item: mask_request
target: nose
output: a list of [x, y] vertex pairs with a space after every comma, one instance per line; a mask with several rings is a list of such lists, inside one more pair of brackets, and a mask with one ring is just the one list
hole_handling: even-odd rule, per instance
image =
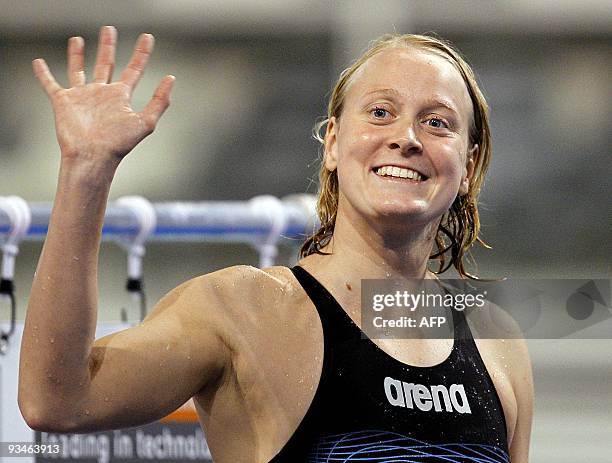
[[412, 123], [407, 127], [404, 126], [389, 142], [389, 147], [393, 150], [399, 150], [403, 154], [407, 154], [411, 152], [419, 152], [423, 150], [422, 144], [417, 136]]

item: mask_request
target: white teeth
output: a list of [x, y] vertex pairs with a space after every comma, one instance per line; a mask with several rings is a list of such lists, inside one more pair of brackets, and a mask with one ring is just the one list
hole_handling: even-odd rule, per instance
[[413, 180], [420, 181], [424, 179], [418, 172], [408, 169], [402, 168], [395, 166], [384, 166], [377, 169], [376, 174], [383, 176], [390, 176], [398, 178], [408, 178]]

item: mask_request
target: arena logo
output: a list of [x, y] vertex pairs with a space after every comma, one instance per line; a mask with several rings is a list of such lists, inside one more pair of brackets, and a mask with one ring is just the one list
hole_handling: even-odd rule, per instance
[[471, 413], [470, 407], [463, 384], [452, 384], [449, 389], [443, 385], [433, 385], [429, 387], [420, 384], [408, 383], [388, 377], [384, 378], [384, 388], [387, 399], [391, 405], [413, 409], [415, 405], [420, 411], [431, 411], [432, 407], [436, 412], [447, 411], [445, 412]]

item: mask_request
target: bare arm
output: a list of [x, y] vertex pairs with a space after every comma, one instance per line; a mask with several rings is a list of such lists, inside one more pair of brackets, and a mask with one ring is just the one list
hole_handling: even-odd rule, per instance
[[169, 295], [142, 325], [94, 342], [97, 313], [97, 264], [102, 225], [111, 182], [121, 159], [152, 131], [168, 105], [173, 78], [166, 75], [143, 111], [134, 112], [130, 104], [131, 94], [141, 76], [153, 46], [153, 36], [144, 34], [139, 38], [130, 62], [117, 82], [110, 83], [114, 64], [116, 30], [105, 26], [101, 31], [93, 83], [85, 84], [84, 45], [82, 38], [70, 38], [68, 50], [68, 72], [71, 88], [64, 89], [57, 84], [43, 60], [33, 61], [34, 72], [53, 104], [57, 135], [61, 151], [61, 163], [57, 190], [47, 236], [32, 286], [21, 349], [19, 388], [19, 405], [26, 420], [34, 429], [89, 430], [131, 425], [152, 420], [175, 408], [200, 389], [221, 367], [224, 352], [223, 344], [215, 333], [213, 316], [207, 333], [198, 333], [200, 349], [195, 347], [189, 324], [205, 322], [194, 308], [205, 286], [194, 282], [179, 288]]
[[512, 355], [514, 367], [512, 373], [512, 378], [513, 388], [517, 403], [517, 415], [513, 438], [509, 450], [511, 463], [528, 463], [534, 407], [534, 392], [532, 370], [526, 343], [523, 339], [512, 339], [513, 349]]
[[477, 341], [480, 352], [494, 381], [499, 377], [496, 387], [504, 408], [505, 415], [508, 431], [508, 445], [511, 463], [528, 463], [529, 455], [534, 397], [533, 381], [531, 363], [528, 349], [519, 325], [507, 311], [492, 303], [488, 303], [485, 307], [468, 313], [468, 321]]

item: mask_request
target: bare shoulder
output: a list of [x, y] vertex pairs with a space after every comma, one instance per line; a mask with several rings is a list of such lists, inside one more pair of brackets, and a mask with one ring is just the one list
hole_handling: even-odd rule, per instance
[[509, 446], [512, 461], [527, 461], [533, 411], [534, 393], [531, 363], [527, 345], [521, 331], [520, 327], [508, 313], [496, 304], [488, 302], [483, 307], [473, 310], [467, 318], [481, 355], [493, 380], [504, 409], [508, 431]]
[[486, 346], [497, 354], [499, 359], [504, 360], [503, 364], [512, 367], [511, 371], [513, 379], [520, 372], [530, 367], [530, 360], [526, 342], [520, 327], [508, 312], [489, 300], [482, 307], [473, 309], [467, 316], [470, 327], [476, 339], [481, 341], [486, 341]]
[[[275, 266], [262, 269], [248, 265], [237, 265], [219, 270], [200, 277], [207, 280], [210, 283], [221, 285], [239, 286], [243, 289], [248, 288], [255, 290], [258, 288], [263, 289], [269, 289], [289, 285], [295, 282], [292, 272], [289, 268], [282, 266]], [[260, 287], [264, 284], [264, 288]]]
[[[247, 265], [238, 265], [219, 270], [193, 279], [178, 287], [165, 298], [171, 299], [179, 297], [184, 298], [192, 310], [205, 311], [207, 317], [223, 318], [225, 323], [242, 323], [247, 318], [254, 322], [256, 318], [270, 315], [271, 311], [276, 312], [289, 305], [293, 306], [306, 297], [299, 284], [288, 267], [277, 266], [261, 269]], [[163, 310], [164, 304], [161, 300], [159, 310]]]
[[[273, 289], [284, 288], [292, 283], [291, 271], [285, 267], [273, 267], [263, 270], [247, 265], [238, 265], [225, 268], [203, 275], [196, 277], [181, 284], [168, 293], [165, 297], [161, 299], [153, 314], [166, 309], [171, 306], [180, 298], [197, 305], [214, 306], [216, 301], [225, 302], [234, 302], [239, 303], [244, 302], [247, 296]], [[224, 307], [228, 310], [232, 307]]]
[[271, 334], [300, 323], [293, 309], [300, 302], [295, 298], [305, 297], [298, 289], [299, 285], [287, 267], [273, 267], [262, 270], [248, 265], [239, 265], [221, 269], [189, 280], [178, 286], [161, 299], [142, 324], [143, 328], [164, 339], [173, 338], [177, 344], [188, 344], [191, 352], [208, 352], [211, 356], [200, 363], [215, 371], [221, 371], [234, 364], [237, 355], [258, 345], [264, 339], [269, 339]]

